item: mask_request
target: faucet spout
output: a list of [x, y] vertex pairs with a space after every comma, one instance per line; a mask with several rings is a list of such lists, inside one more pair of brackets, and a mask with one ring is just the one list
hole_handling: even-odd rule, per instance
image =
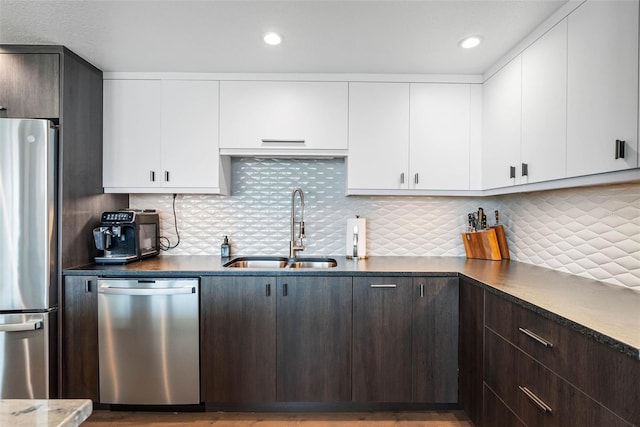
[[[295, 188], [292, 193], [291, 204], [291, 211], [290, 222], [291, 228], [290, 247], [289, 258], [295, 258], [297, 252], [304, 250], [303, 239], [305, 239], [304, 220], [304, 194], [301, 188]], [[296, 221], [296, 195], [298, 195], [300, 200], [300, 210], [299, 221]], [[296, 233], [296, 224], [298, 225], [297, 235]]]

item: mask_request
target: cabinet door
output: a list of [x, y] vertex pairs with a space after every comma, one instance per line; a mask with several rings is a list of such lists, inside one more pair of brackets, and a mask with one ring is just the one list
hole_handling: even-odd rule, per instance
[[419, 189], [452, 190], [468, 190], [470, 167], [470, 84], [412, 84], [410, 91], [410, 108], [409, 187]]
[[347, 108], [348, 99], [347, 84], [343, 82], [302, 82], [280, 81], [222, 81], [220, 91], [220, 147], [226, 149], [258, 149], [262, 150], [279, 149], [308, 150], [312, 149], [327, 150], [347, 150]]
[[[567, 176], [577, 176], [637, 167], [638, 77], [638, 1], [587, 1], [568, 17], [568, 81], [567, 134]], [[625, 157], [616, 159], [615, 140], [626, 140]]]
[[520, 155], [521, 129], [521, 56], [518, 56], [485, 82], [483, 90], [483, 133], [482, 172], [483, 188], [487, 189], [508, 186], [516, 183], [516, 179], [511, 177], [511, 168], [519, 169]]
[[407, 189], [409, 180], [408, 169], [409, 137], [409, 91], [410, 87], [408, 83], [349, 83], [349, 144], [347, 168], [347, 184], [349, 189]]
[[483, 424], [483, 355], [484, 343], [483, 339], [484, 333], [484, 290], [465, 278], [461, 278], [459, 293], [460, 314], [459, 323], [459, 402], [476, 427], [484, 426], [491, 427], [495, 424]]
[[164, 187], [187, 187], [191, 188], [208, 187], [219, 187], [218, 121], [218, 107], [219, 81], [162, 80], [161, 138], [162, 172], [161, 182]]
[[566, 126], [567, 80], [567, 21], [563, 20], [523, 52], [522, 57], [522, 144], [521, 163], [527, 165], [528, 173], [520, 169], [518, 178], [522, 184], [564, 178], [566, 174]]
[[161, 84], [159, 80], [104, 80], [104, 107], [103, 186], [108, 187], [125, 187], [134, 188], [157, 187], [161, 185], [161, 171], [160, 167], [161, 145]]
[[205, 403], [219, 403], [274, 402], [276, 395], [276, 367], [275, 363], [276, 347], [276, 277], [227, 276], [225, 277], [202, 277], [201, 282], [201, 376], [202, 398]]
[[355, 277], [354, 281], [353, 294], [353, 342], [353, 402], [409, 402], [412, 398], [412, 279], [408, 277]]
[[458, 403], [458, 320], [459, 316], [458, 303], [458, 279], [454, 277], [445, 277], [441, 278], [413, 278], [413, 330], [412, 334], [413, 384], [413, 401], [418, 402], [441, 403]]
[[97, 276], [64, 276], [63, 298], [61, 310], [62, 324], [61, 328], [62, 332], [61, 371], [60, 375], [62, 392], [62, 398], [78, 398], [89, 399], [99, 403], [98, 339], [97, 292]]
[[58, 54], [22, 54], [6, 53], [0, 55], [0, 106], [6, 108], [7, 118], [58, 118], [60, 102], [60, 59]]
[[352, 277], [309, 277], [282, 277], [278, 279], [277, 340], [277, 400], [287, 402], [299, 401], [306, 402], [349, 402], [351, 397]]

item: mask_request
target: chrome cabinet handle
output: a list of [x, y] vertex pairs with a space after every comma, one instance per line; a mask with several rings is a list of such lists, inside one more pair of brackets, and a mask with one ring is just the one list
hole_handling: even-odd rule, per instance
[[284, 283], [283, 286], [283, 296], [288, 296], [288, 284]]
[[263, 143], [283, 143], [300, 144], [304, 144], [306, 140], [302, 139], [261, 139], [262, 144]]
[[527, 163], [523, 163], [521, 164], [522, 172], [522, 176], [528, 176], [528, 165]]
[[99, 289], [99, 293], [105, 294], [126, 295], [142, 296], [165, 295], [169, 295], [192, 294], [196, 293], [196, 288], [192, 286], [168, 288], [128, 288], [112, 286], [101, 286]]
[[151, 182], [155, 182], [155, 171], [151, 170], [150, 173], [150, 180]]
[[417, 184], [419, 184], [419, 177], [418, 173], [415, 173], [414, 179], [414, 183]]
[[403, 184], [404, 184], [405, 180], [405, 173], [403, 173], [405, 172], [401, 173], [400, 178], [400, 183]]
[[169, 171], [165, 171], [165, 182], [169, 182], [170, 180], [170, 173]]
[[528, 387], [522, 386], [518, 386], [521, 391], [542, 411], [546, 413], [551, 413], [553, 412], [552, 408], [543, 401], [527, 388]]
[[0, 332], [16, 332], [31, 331], [43, 328], [42, 327], [42, 321], [29, 321], [27, 322], [11, 324], [0, 324]]
[[514, 166], [510, 166], [510, 178], [512, 179], [516, 178], [516, 167]]
[[548, 341], [531, 331], [525, 328], [519, 327], [518, 330], [522, 333], [539, 343], [548, 348], [553, 348], [553, 343], [552, 343]]
[[269, 297], [271, 296], [271, 285], [269, 282], [268, 285], [267, 283], [265, 287], [266, 289], [266, 296]]
[[425, 294], [424, 293], [424, 284], [419, 284], [419, 296], [420, 298], [424, 298]]
[[373, 288], [395, 288], [398, 286], [395, 284], [370, 284], [370, 287]]

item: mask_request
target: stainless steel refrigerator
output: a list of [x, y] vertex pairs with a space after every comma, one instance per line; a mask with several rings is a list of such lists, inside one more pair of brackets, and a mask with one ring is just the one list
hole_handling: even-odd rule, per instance
[[57, 159], [56, 132], [50, 121], [43, 120], [1, 118], [0, 123], [0, 398], [48, 398], [55, 368], [50, 361], [55, 359], [50, 352], [55, 346], [54, 340], [57, 321], [57, 266], [56, 241], [57, 226], [56, 219]]

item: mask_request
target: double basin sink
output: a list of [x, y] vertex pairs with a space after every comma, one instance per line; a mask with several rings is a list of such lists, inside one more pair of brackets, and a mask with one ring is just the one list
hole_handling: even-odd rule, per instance
[[242, 268], [249, 269], [253, 268], [260, 269], [306, 269], [304, 268], [321, 269], [332, 268], [337, 266], [337, 262], [334, 258], [314, 257], [303, 257], [297, 258], [279, 257], [257, 256], [252, 256], [248, 257], [238, 257], [231, 260], [222, 266], [232, 268]]

